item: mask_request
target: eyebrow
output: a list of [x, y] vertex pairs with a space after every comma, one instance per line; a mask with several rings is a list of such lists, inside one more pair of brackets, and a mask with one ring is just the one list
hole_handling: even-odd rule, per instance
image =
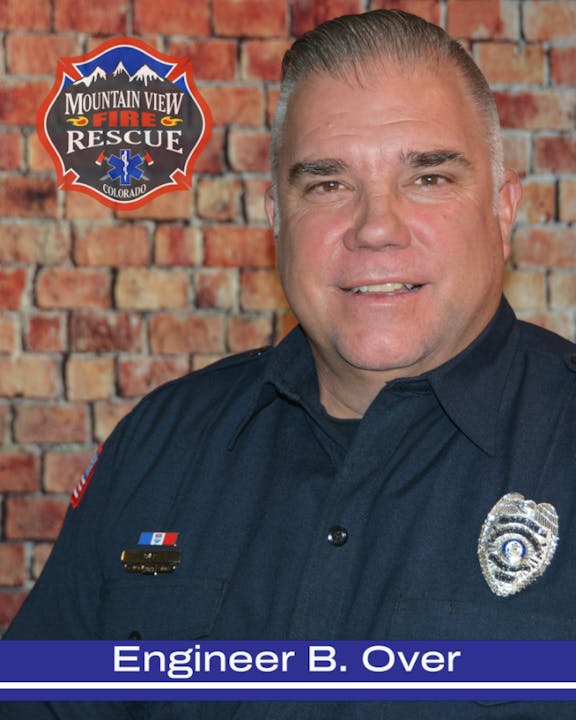
[[348, 167], [344, 161], [336, 158], [325, 158], [316, 160], [299, 162], [294, 164], [290, 169], [288, 175], [289, 184], [296, 184], [299, 178], [308, 175], [325, 176], [344, 173]]
[[[448, 162], [454, 162], [466, 168], [472, 167], [472, 163], [460, 152], [446, 149], [435, 149], [430, 151], [409, 151], [401, 154], [401, 161], [405, 164], [416, 169], [422, 168], [435, 167]], [[298, 162], [289, 169], [288, 178], [290, 185], [296, 184], [300, 178], [308, 175], [319, 176], [327, 176], [345, 173], [348, 169], [348, 165], [343, 160], [336, 158], [323, 158], [315, 160]]]
[[402, 154], [402, 160], [409, 166], [417, 169], [420, 168], [435, 167], [448, 162], [454, 162], [469, 169], [473, 164], [460, 152], [451, 150], [439, 149], [420, 152], [416, 151], [412, 151]]

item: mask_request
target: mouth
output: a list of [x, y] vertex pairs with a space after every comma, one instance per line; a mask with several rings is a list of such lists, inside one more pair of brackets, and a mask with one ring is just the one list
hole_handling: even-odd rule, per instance
[[344, 291], [350, 294], [383, 294], [390, 295], [410, 292], [414, 292], [422, 287], [422, 284], [418, 284], [394, 282], [388, 282], [386, 283], [368, 285], [364, 285], [347, 288], [343, 288]]

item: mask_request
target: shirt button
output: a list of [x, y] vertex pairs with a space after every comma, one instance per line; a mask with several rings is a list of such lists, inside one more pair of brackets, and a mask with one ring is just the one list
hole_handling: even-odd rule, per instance
[[346, 528], [340, 525], [334, 525], [329, 529], [327, 537], [329, 543], [336, 547], [340, 547], [346, 543], [348, 539], [348, 532]]

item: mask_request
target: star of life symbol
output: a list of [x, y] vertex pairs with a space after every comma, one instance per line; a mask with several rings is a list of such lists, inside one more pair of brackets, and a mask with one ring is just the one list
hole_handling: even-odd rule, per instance
[[143, 162], [143, 158], [139, 154], [132, 156], [130, 149], [122, 149], [120, 152], [120, 157], [113, 155], [108, 158], [107, 162], [113, 169], [108, 172], [108, 177], [112, 180], [120, 179], [120, 185], [127, 186], [131, 184], [133, 178], [137, 180], [141, 179], [144, 173], [140, 166]]
[[532, 583], [541, 576], [552, 561], [558, 541], [558, 516], [554, 507], [548, 503], [537, 504], [518, 493], [508, 493], [501, 498], [490, 511], [483, 525], [478, 542], [478, 555], [483, 575], [492, 592], [499, 596], [506, 597], [517, 593]]
[[211, 112], [195, 86], [190, 60], [164, 55], [134, 37], [109, 40], [86, 55], [60, 59], [56, 81], [38, 113], [37, 126], [40, 139], [54, 161], [59, 186], [65, 190], [76, 190], [92, 196], [103, 204], [116, 210], [127, 210], [139, 207], [166, 191], [191, 189], [193, 164], [209, 139], [212, 127]]

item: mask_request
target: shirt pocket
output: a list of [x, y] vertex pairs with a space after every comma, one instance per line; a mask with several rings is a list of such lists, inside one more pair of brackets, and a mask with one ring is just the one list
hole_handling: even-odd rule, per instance
[[101, 639], [183, 640], [207, 637], [211, 631], [221, 606], [226, 586], [226, 580], [215, 578], [193, 578], [177, 581], [160, 576], [135, 576], [111, 582], [104, 587], [101, 599], [99, 623]]

